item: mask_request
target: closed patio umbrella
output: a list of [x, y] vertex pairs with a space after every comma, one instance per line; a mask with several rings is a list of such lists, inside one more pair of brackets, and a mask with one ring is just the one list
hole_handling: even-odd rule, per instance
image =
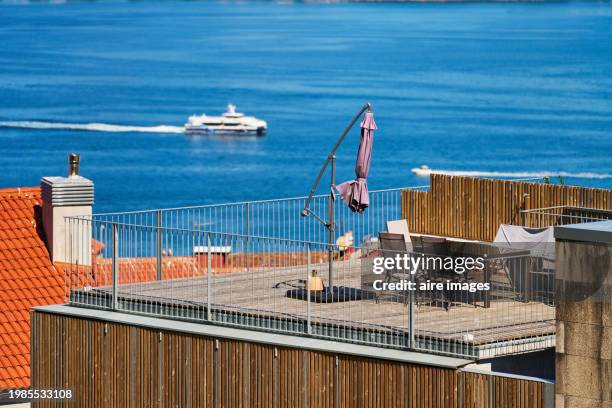
[[[356, 179], [342, 184], [335, 187], [354, 212], [363, 212], [369, 204], [369, 200], [366, 182], [370, 167], [373, 136], [373, 131], [377, 128], [372, 115], [370, 103], [366, 103], [353, 118], [328, 155], [311, 189], [301, 214], [303, 216], [312, 215], [328, 229], [328, 242], [329, 246], [328, 255], [328, 287], [332, 302], [334, 298], [333, 271], [333, 258], [335, 239], [335, 210], [333, 189], [335, 185], [335, 154], [349, 132], [364, 112], [366, 112], [360, 125], [362, 129], [356, 167]], [[331, 162], [331, 174], [328, 213], [328, 221], [323, 220], [310, 209], [310, 203], [327, 168]]]
[[374, 132], [377, 128], [371, 111], [367, 111], [360, 125], [361, 129], [361, 135], [355, 169], [356, 179], [339, 184], [335, 187], [353, 212], [362, 213], [369, 205], [369, 197], [366, 180], [368, 176], [370, 167]]

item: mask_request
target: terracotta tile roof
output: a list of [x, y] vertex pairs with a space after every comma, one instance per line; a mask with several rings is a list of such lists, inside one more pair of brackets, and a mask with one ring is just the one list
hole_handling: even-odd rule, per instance
[[[93, 267], [80, 265], [60, 264], [71, 282], [71, 286], [76, 288], [86, 286], [95, 287], [112, 285], [112, 259], [98, 256], [93, 258]], [[118, 284], [129, 284], [156, 281], [156, 257], [151, 257], [118, 258]], [[207, 263], [204, 257], [201, 261], [198, 257], [190, 256], [162, 256], [162, 280], [181, 279], [207, 275]], [[300, 264], [305, 265], [307, 261], [307, 255], [303, 253], [286, 252], [286, 253], [249, 254], [249, 260], [251, 267], [275, 267]], [[212, 270], [214, 274], [220, 274], [246, 271], [246, 255], [239, 253], [230, 255], [224, 264], [220, 266], [218, 258], [212, 261]], [[322, 261], [328, 255], [324, 251], [315, 251], [310, 255], [315, 259]], [[93, 249], [101, 245], [94, 242]]]
[[7, 388], [28, 387], [30, 383], [29, 351], [30, 319], [29, 310], [33, 306], [60, 303], [64, 303], [64, 273], [52, 264], [45, 244], [40, 211], [42, 203], [40, 188], [23, 188], [0, 189], [0, 389]]
[[[118, 284], [124, 284], [154, 281], [156, 280], [156, 275], [157, 261], [155, 257], [144, 257], [140, 258], [118, 258]], [[80, 281], [76, 286], [104, 286], [111, 285], [112, 281], [112, 260], [109, 258], [94, 257], [93, 273], [91, 267], [86, 267], [82, 266], [78, 267], [72, 265], [64, 267], [74, 276], [72, 282]], [[186, 257], [164, 256], [162, 260], [162, 280], [177, 279], [203, 275], [203, 268], [199, 267], [197, 261], [192, 257]], [[87, 281], [83, 282], [83, 277], [86, 277]], [[80, 277], [77, 281], [76, 275]]]

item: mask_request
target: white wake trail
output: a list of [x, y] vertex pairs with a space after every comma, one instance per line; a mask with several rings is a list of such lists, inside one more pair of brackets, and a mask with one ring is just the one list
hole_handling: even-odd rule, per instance
[[518, 178], [532, 178], [555, 177], [559, 176], [571, 178], [594, 179], [612, 179], [612, 173], [581, 172], [574, 173], [561, 171], [557, 172], [544, 171], [536, 172], [509, 172], [487, 171], [465, 171], [443, 170], [433, 170], [432, 168], [431, 173], [463, 176], [486, 177]]
[[163, 125], [153, 126], [138, 126], [118, 125], [102, 123], [88, 123], [84, 124], [68, 123], [47, 122], [39, 121], [0, 121], [0, 127], [13, 128], [36, 129], [49, 129], [72, 130], [94, 131], [101, 132], [133, 132], [156, 133], [184, 133], [184, 127]]

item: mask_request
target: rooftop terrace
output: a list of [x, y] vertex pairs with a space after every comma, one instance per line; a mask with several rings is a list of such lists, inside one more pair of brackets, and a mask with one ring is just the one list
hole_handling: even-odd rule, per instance
[[[67, 299], [71, 305], [98, 308], [330, 339], [341, 341], [479, 359], [553, 347], [555, 339], [554, 260], [548, 255], [516, 250], [502, 251], [489, 244], [477, 243], [469, 239], [477, 231], [489, 232], [489, 218], [499, 219], [483, 212], [479, 225], [488, 227], [470, 230], [454, 227], [444, 242], [444, 255], [487, 254], [485, 266], [468, 274], [463, 281], [489, 283], [491, 291], [446, 293], [442, 291], [376, 292], [372, 290], [372, 261], [374, 257], [396, 255], [381, 248], [377, 239], [387, 228], [387, 221], [406, 219], [412, 234], [412, 255], [431, 252], [426, 235], [445, 235], [426, 230], [422, 215], [410, 200], [437, 191], [438, 186], [427, 188], [383, 190], [371, 193], [371, 206], [362, 214], [352, 214], [340, 200], [336, 200], [336, 238], [349, 231], [353, 232], [354, 244], [328, 243], [325, 229], [314, 217], [299, 217], [306, 198], [298, 198], [66, 218], [67, 230], [73, 244], [67, 246], [70, 262], [67, 266]], [[288, 296], [298, 289], [304, 289], [306, 298], [313, 300], [311, 288], [312, 270], [328, 285], [329, 265], [333, 268], [334, 286], [339, 288], [332, 302], [307, 301]], [[538, 209], [517, 201], [503, 205], [504, 211], [520, 223], [542, 226], [562, 219], [537, 217]], [[317, 196], [310, 207], [316, 214], [326, 214], [329, 196]], [[422, 270], [420, 280], [443, 281], [450, 277], [435, 270]], [[518, 183], [505, 186], [515, 197], [520, 197]], [[583, 221], [602, 218], [602, 213], [590, 211]], [[440, 204], [434, 219], [442, 220], [445, 212]], [[535, 183], [525, 183], [529, 189], [548, 189]], [[580, 202], [573, 201], [574, 209], [580, 208]], [[465, 205], [465, 214], [473, 213]]]

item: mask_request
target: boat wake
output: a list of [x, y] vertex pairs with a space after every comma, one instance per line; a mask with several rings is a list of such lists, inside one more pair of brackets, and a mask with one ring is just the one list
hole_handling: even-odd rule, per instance
[[518, 172], [478, 171], [462, 171], [440, 170], [431, 169], [430, 173], [462, 176], [487, 177], [512, 178], [530, 178], [557, 177], [559, 176], [569, 178], [594, 179], [612, 179], [612, 173], [581, 172], [574, 173], [570, 172], [548, 172], [544, 171], [538, 172]]
[[184, 133], [184, 127], [163, 125], [153, 126], [136, 126], [120, 125], [101, 123], [90, 123], [82, 124], [35, 121], [0, 121], [0, 127], [9, 128], [38, 129], [78, 130], [85, 131], [110, 132], [118, 133], [123, 132], [163, 133]]

